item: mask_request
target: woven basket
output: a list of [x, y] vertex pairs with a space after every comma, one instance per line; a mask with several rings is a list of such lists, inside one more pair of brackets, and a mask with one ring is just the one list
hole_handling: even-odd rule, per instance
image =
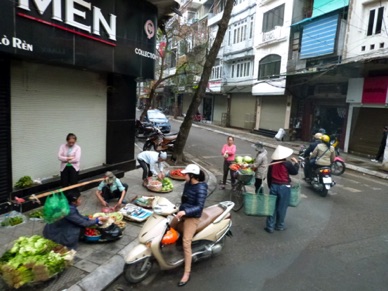
[[242, 174], [238, 172], [236, 174], [237, 181], [238, 180], [244, 183], [244, 185], [251, 185], [252, 179], [254, 177], [254, 173], [252, 174]]
[[272, 216], [274, 212], [276, 204], [276, 201], [277, 197], [273, 195], [256, 194], [250, 193], [244, 193], [244, 212], [246, 215], [257, 216]]
[[153, 191], [158, 192], [162, 190], [162, 182], [158, 181], [149, 181], [147, 187], [149, 190]]
[[301, 185], [299, 184], [291, 187], [291, 192], [290, 197], [289, 206], [293, 207], [297, 207], [299, 204], [301, 200], [301, 192], [300, 194], [301, 189]]

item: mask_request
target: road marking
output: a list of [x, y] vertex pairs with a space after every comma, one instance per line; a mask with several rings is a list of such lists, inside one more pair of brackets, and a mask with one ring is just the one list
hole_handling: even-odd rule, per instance
[[359, 190], [354, 188], [346, 187], [340, 184], [336, 184], [335, 186], [341, 188], [350, 192], [356, 193], [361, 192], [363, 191], [361, 190]]

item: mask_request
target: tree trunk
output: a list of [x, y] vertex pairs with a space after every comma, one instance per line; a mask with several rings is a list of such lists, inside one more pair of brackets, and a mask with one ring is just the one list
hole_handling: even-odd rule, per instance
[[229, 21], [231, 17], [231, 13], [234, 5], [234, 0], [227, 0], [226, 3], [222, 18], [220, 21], [219, 26], [216, 37], [208, 55], [205, 62], [199, 85], [194, 94], [192, 100], [180, 129], [177, 139], [175, 143], [173, 157], [176, 161], [176, 163], [184, 162], [184, 155], [183, 151], [192, 126], [193, 116], [196, 113], [205, 93], [206, 93], [206, 88], [218, 53], [223, 41], [228, 25]]

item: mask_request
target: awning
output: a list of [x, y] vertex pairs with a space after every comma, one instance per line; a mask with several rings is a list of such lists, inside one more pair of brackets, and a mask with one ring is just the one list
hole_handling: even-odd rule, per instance
[[294, 26], [299, 25], [312, 20], [315, 18], [320, 16], [343, 8], [349, 5], [349, 0], [314, 0], [312, 15], [310, 18], [306, 18], [298, 22], [292, 24], [291, 26]]

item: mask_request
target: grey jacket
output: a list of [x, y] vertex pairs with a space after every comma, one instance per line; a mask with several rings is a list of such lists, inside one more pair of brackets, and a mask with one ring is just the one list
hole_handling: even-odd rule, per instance
[[268, 163], [267, 152], [264, 148], [262, 152], [258, 152], [255, 158], [255, 162], [252, 164], [252, 168], [255, 168], [256, 170], [256, 178], [263, 179], [266, 177], [268, 168]]

